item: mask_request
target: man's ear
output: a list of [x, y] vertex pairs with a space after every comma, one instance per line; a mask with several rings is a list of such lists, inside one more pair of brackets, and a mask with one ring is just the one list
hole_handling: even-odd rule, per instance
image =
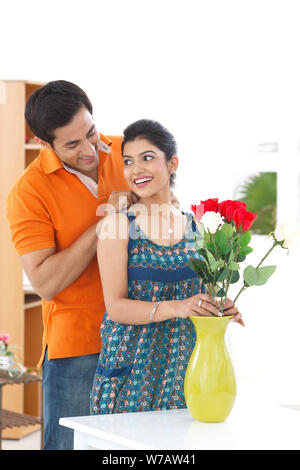
[[49, 149], [50, 147], [51, 149], [51, 145], [47, 142], [35, 136], [34, 137], [34, 141], [38, 144], [44, 147]]

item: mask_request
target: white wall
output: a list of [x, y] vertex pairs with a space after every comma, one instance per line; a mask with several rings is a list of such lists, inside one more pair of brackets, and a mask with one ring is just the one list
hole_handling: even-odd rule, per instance
[[100, 129], [105, 133], [120, 134], [127, 124], [142, 117], [154, 118], [165, 124], [177, 137], [181, 157], [178, 184], [181, 199], [185, 200], [186, 188], [194, 188], [191, 199], [219, 193], [229, 196], [239, 177], [247, 173], [248, 162], [245, 155], [252, 152], [258, 142], [266, 140], [297, 139], [300, 119], [300, 74], [298, 52], [300, 33], [298, 25], [298, 0], [255, 0], [249, 1], [223, 0], [162, 0], [101, 0], [53, 0], [42, 5], [38, 0], [20, 1], [2, 2], [0, 36], [1, 43], [0, 77], [9, 79], [16, 78], [46, 81], [63, 78], [76, 82], [85, 89], [93, 101], [95, 118]]
[[[167, 126], [177, 137], [180, 161], [176, 194], [186, 209], [192, 203], [208, 197], [231, 198], [236, 185], [252, 172], [251, 153], [260, 141], [297, 142], [300, 125], [299, 13], [297, 0], [212, 0], [208, 1], [194, 0], [106, 0], [52, 0], [48, 2], [11, 0], [2, 2], [0, 36], [1, 51], [0, 64], [0, 77], [4, 79], [29, 79], [39, 81], [66, 79], [75, 82], [84, 88], [93, 101], [95, 118], [100, 131], [110, 134], [120, 134], [127, 124], [142, 117], [157, 119]], [[231, 343], [238, 374], [243, 375], [268, 370], [270, 363], [273, 376], [290, 371], [289, 378], [298, 373], [299, 349], [294, 349], [300, 325], [299, 308], [297, 300], [297, 281], [290, 278], [290, 270], [296, 268], [295, 260], [287, 264], [279, 254], [275, 261], [282, 264], [268, 285], [244, 296], [240, 303], [248, 327], [244, 330], [233, 324]]]

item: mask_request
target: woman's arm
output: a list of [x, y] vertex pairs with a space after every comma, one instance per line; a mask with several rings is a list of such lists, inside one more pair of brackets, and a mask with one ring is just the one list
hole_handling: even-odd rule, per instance
[[[128, 230], [129, 224], [127, 216], [121, 213], [108, 215], [103, 221], [102, 219], [98, 232], [99, 239], [97, 249], [97, 254], [99, 267], [102, 283], [106, 309], [110, 319], [116, 322], [128, 324], [147, 324], [150, 320], [150, 315], [154, 305], [154, 302], [143, 301], [128, 299]], [[192, 315], [201, 315], [210, 316], [210, 311], [217, 315], [218, 311], [210, 302], [210, 297], [205, 294], [199, 294], [184, 300], [164, 301], [160, 303], [155, 313], [153, 321], [156, 322], [167, 320], [176, 317], [180, 317], [185, 318]], [[203, 301], [201, 307], [197, 306], [200, 299]]]

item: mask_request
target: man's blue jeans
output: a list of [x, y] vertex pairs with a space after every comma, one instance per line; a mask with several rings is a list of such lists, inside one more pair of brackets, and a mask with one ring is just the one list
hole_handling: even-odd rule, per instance
[[83, 356], [48, 360], [47, 353], [47, 349], [43, 363], [43, 389], [44, 411], [44, 450], [72, 450], [74, 441], [74, 431], [58, 424], [59, 418], [63, 417], [80, 416], [85, 416], [90, 414], [89, 407], [90, 397], [94, 376], [98, 362], [99, 354], [95, 354]]

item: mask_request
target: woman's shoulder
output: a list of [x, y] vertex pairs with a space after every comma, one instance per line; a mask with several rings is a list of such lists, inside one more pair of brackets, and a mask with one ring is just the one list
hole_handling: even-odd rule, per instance
[[128, 234], [129, 220], [126, 211], [121, 211], [119, 212], [114, 212], [109, 214], [100, 221], [97, 226], [97, 235], [100, 240], [128, 240]]

